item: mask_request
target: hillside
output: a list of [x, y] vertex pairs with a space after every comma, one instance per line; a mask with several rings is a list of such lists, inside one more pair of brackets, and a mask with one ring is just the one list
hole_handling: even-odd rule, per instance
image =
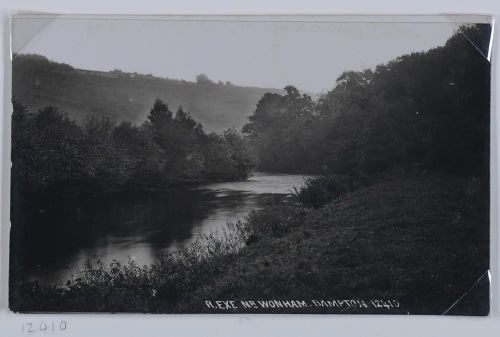
[[53, 105], [66, 112], [71, 119], [82, 121], [89, 115], [108, 114], [117, 121], [126, 120], [139, 124], [143, 122], [156, 97], [166, 101], [174, 112], [181, 104], [206, 130], [218, 132], [233, 126], [238, 128], [245, 124], [248, 116], [252, 113], [259, 99], [267, 92], [281, 93], [282, 90], [217, 84], [213, 83], [201, 84], [180, 80], [175, 80], [134, 73], [127, 73], [119, 71], [106, 72], [77, 69], [65, 64], [52, 62], [41, 55], [16, 55], [13, 60], [12, 85], [13, 96], [33, 112], [47, 105]]

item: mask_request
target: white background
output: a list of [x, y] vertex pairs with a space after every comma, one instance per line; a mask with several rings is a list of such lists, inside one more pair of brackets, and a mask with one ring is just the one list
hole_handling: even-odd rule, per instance
[[32, 322], [35, 326], [44, 321], [50, 326], [53, 321], [57, 326], [62, 319], [68, 323], [65, 331], [32, 333], [30, 336], [162, 336], [257, 336], [261, 337], [274, 336], [384, 336], [500, 336], [500, 325], [498, 249], [499, 236], [498, 223], [498, 167], [496, 161], [498, 153], [498, 136], [496, 131], [499, 91], [497, 70], [500, 63], [497, 28], [493, 47], [492, 118], [492, 215], [491, 248], [492, 306], [490, 316], [481, 318], [414, 316], [284, 315], [275, 316], [263, 315], [97, 315], [80, 314], [24, 315], [10, 313], [7, 308], [7, 279], [9, 212], [8, 197], [9, 193], [10, 143], [10, 86], [5, 84], [10, 78], [9, 47], [9, 16], [12, 11], [24, 10], [59, 13], [100, 14], [104, 13], [115, 14], [442, 14], [489, 14], [500, 20], [500, 0], [461, 1], [457, 0], [386, 1], [360, 0], [340, 1], [310, 0], [306, 1], [288, 0], [256, 0], [250, 1], [218, 0], [203, 1], [187, 0], [182, 1], [126, 0], [107, 1], [101, 0], [74, 0], [70, 1], [40, 0], [0, 0], [2, 21], [0, 37], [2, 41], [0, 82], [3, 113], [0, 119], [0, 138], [2, 155], [1, 174], [1, 200], [0, 217], [1, 221], [0, 310], [0, 336], [21, 336], [23, 323]]

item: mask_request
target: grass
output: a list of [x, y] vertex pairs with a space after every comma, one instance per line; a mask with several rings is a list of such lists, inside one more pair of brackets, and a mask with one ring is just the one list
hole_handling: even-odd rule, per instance
[[[453, 177], [435, 172], [417, 174], [393, 173], [365, 187], [324, 197], [324, 185], [313, 182], [297, 193], [307, 193], [309, 200], [314, 200], [314, 186], [319, 186], [323, 206], [304, 203], [284, 204], [252, 213], [243, 221], [231, 224], [223, 236], [210, 235], [187, 250], [165, 257], [157, 263], [146, 267], [115, 262], [107, 267], [98, 262], [89, 263], [76, 279], [65, 287], [44, 288], [33, 283], [11, 285], [10, 305], [13, 311], [81, 311], [174, 313], [215, 312], [205, 305], [205, 301], [291, 299], [307, 300], [318, 299], [397, 299], [401, 307], [389, 311], [352, 309], [343, 312], [442, 314], [472, 286], [489, 267], [489, 209], [479, 181], [473, 178]], [[484, 299], [488, 287], [472, 290], [467, 296], [468, 308], [461, 308], [459, 303], [449, 313], [486, 314], [489, 306], [475, 298]], [[307, 307], [292, 312], [335, 312], [326, 308], [320, 309]], [[250, 309], [242, 312], [287, 312], [286, 308], [264, 310]]]

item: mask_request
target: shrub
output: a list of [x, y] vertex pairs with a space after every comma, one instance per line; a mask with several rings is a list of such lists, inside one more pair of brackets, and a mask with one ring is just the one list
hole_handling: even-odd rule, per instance
[[305, 179], [304, 185], [298, 189], [294, 187], [295, 191], [293, 194], [294, 199], [303, 206], [316, 208], [320, 208], [332, 200], [340, 196], [353, 190], [353, 179], [351, 176], [339, 175], [330, 175], [326, 176], [319, 176]]

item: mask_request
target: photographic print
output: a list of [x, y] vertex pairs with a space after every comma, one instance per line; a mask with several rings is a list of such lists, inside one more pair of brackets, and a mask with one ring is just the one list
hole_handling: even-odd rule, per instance
[[19, 14], [12, 16], [11, 228], [10, 233], [9, 304], [13, 312], [242, 313], [489, 315], [490, 119], [490, 68], [491, 20], [485, 16], [374, 16], [136, 16]]

